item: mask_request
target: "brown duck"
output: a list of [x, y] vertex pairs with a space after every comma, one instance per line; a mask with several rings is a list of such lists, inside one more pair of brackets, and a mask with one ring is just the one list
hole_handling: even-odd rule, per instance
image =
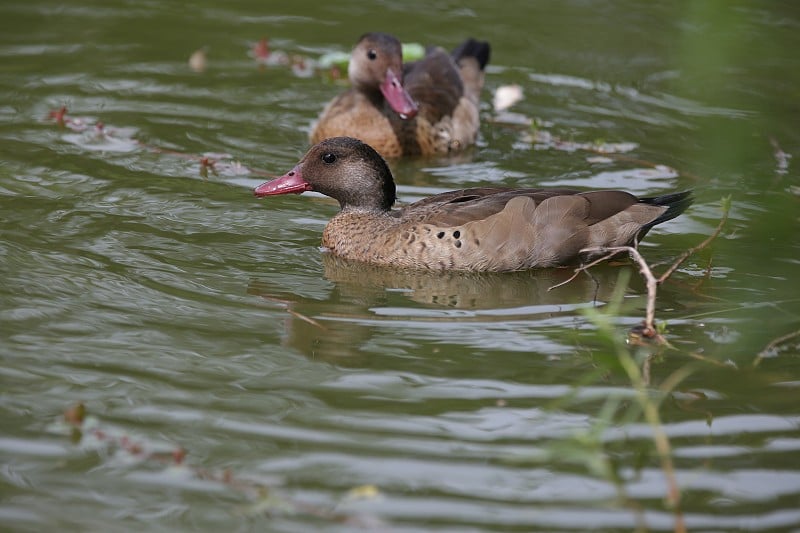
[[351, 88], [331, 101], [322, 112], [310, 135], [311, 142], [316, 143], [327, 138], [346, 135], [357, 137], [372, 146], [385, 157], [426, 155], [456, 151], [474, 143], [479, 128], [479, 97], [484, 81], [483, 70], [489, 59], [490, 45], [469, 38], [450, 54], [438, 47], [430, 49], [422, 60], [403, 65], [401, 43], [393, 36], [383, 33], [367, 33], [360, 38], [352, 53], [348, 69]]
[[368, 145], [356, 139], [340, 137], [328, 139], [312, 147], [297, 165], [285, 175], [255, 188], [254, 193], [257, 197], [315, 191], [339, 200], [341, 211], [330, 220], [323, 232], [322, 244], [334, 254], [350, 259], [374, 264], [417, 269], [479, 271], [511, 271], [571, 264], [583, 258], [581, 250], [588, 247], [630, 245], [636, 242], [653, 226], [676, 217], [691, 204], [690, 191], [648, 198], [638, 198], [626, 192], [612, 190], [585, 192], [566, 190], [485, 187], [460, 190], [435, 195], [398, 209], [392, 210], [396, 197], [395, 184], [385, 160]]

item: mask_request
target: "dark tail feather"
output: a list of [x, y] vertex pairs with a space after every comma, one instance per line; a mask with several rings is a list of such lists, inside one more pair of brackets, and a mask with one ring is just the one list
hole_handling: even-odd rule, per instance
[[490, 58], [490, 46], [488, 42], [478, 41], [472, 38], [469, 38], [456, 48], [451, 55], [457, 63], [462, 57], [474, 57], [478, 62], [482, 71], [488, 63]]
[[667, 207], [667, 210], [661, 215], [651, 222], [643, 226], [639, 234], [640, 239], [654, 226], [677, 217], [687, 209], [692, 204], [693, 200], [692, 191], [688, 190], [682, 192], [667, 194], [654, 197], [640, 198], [638, 202], [653, 205]]

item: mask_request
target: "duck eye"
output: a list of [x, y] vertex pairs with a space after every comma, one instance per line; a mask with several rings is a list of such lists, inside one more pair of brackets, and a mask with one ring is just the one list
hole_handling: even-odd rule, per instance
[[335, 154], [331, 153], [325, 153], [322, 157], [323, 162], [327, 164], [331, 164], [335, 162], [337, 158]]
[[377, 53], [374, 49], [370, 49], [367, 53], [367, 55], [368, 59], [373, 60], [375, 60], [377, 57]]

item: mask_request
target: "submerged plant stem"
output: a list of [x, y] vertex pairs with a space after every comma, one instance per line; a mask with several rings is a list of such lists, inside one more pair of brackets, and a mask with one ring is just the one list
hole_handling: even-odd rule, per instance
[[620, 362], [636, 392], [638, 402], [642, 409], [645, 418], [653, 433], [653, 439], [661, 467], [664, 474], [667, 486], [667, 493], [666, 500], [668, 505], [673, 511], [675, 515], [674, 532], [679, 533], [687, 532], [680, 505], [681, 496], [675, 473], [670, 442], [660, 418], [659, 411], [659, 403], [652, 399], [648, 392], [648, 384], [642, 371], [630, 352], [623, 346], [619, 346], [617, 350]]

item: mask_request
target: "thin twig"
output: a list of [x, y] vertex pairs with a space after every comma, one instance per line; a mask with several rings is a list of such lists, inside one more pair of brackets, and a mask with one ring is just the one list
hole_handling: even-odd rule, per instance
[[723, 206], [723, 212], [719, 223], [714, 232], [701, 243], [685, 251], [667, 270], [667, 271], [658, 278], [658, 284], [662, 283], [671, 276], [674, 271], [691, 255], [705, 248], [719, 235], [727, 220], [730, 208], [730, 197], [727, 197], [722, 200]]
[[768, 357], [770, 351], [774, 350], [778, 346], [786, 341], [796, 337], [800, 336], [800, 330], [798, 330], [785, 335], [784, 335], [773, 340], [757, 355], [753, 362], [753, 367], [757, 367], [761, 362], [764, 358]]
[[[647, 294], [646, 315], [642, 335], [648, 338], [654, 338], [658, 335], [655, 326], [655, 308], [657, 287], [659, 283], [658, 279], [654, 276], [649, 266], [646, 261], [636, 248], [629, 246], [622, 246], [620, 247], [598, 247], [582, 249], [580, 253], [595, 254], [593, 253], [605, 254], [603, 260], [622, 252], [628, 252], [639, 266], [639, 270], [646, 280]], [[585, 269], [595, 263], [591, 263], [588, 266], [580, 267], [579, 271]]]
[[713, 261], [713, 257], [709, 257], [708, 263], [705, 270], [702, 278], [695, 284], [691, 288], [692, 292], [697, 292], [703, 284], [707, 282], [710, 279], [711, 275]]
[[286, 311], [293, 316], [310, 324], [324, 331], [327, 331], [327, 328], [315, 320], [307, 316], [293, 310], [287, 307]]
[[560, 287], [569, 283], [575, 279], [581, 272], [588, 271], [589, 268], [607, 260], [618, 254], [620, 252], [613, 252], [599, 258], [585, 265], [582, 265], [574, 270], [573, 276], [562, 282], [552, 286], [547, 289], [548, 292], [552, 290]]
[[713, 365], [720, 367], [731, 367], [731, 364], [708, 357], [703, 355], [696, 352], [692, 352], [690, 351], [685, 354], [694, 359]]

